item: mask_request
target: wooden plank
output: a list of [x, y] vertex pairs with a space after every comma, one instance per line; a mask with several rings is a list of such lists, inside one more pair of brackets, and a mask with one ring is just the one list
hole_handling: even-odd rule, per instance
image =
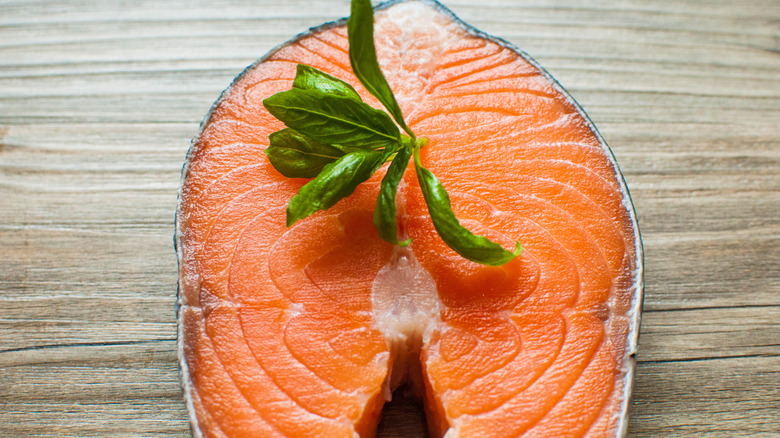
[[777, 413], [780, 409], [780, 399], [777, 395], [777, 385], [780, 367], [780, 355], [769, 357], [750, 357], [673, 362], [640, 363], [637, 372], [646, 378], [637, 379], [634, 401], [631, 407], [630, 435], [640, 437], [690, 436], [705, 437], [777, 437], [780, 430], [777, 420]]
[[780, 357], [780, 310], [780, 306], [749, 305], [718, 308], [678, 309], [645, 312], [643, 316], [643, 329], [641, 335], [641, 348], [637, 355], [637, 361], [649, 363], [672, 362], [698, 362], [707, 359], [717, 359], [759, 356]]
[[161, 341], [144, 341], [114, 345], [108, 343], [89, 345], [56, 346], [12, 351], [0, 354], [0, 403], [3, 420], [0, 424], [0, 436], [15, 436], [82, 437], [87, 436], [186, 436], [188, 432], [184, 405], [181, 400], [174, 340]]
[[[46, 296], [28, 297], [17, 299], [6, 299], [2, 301], [7, 316], [0, 318], [0, 330], [5, 334], [0, 344], [0, 352], [19, 350], [29, 350], [43, 347], [77, 345], [88, 345], [105, 343], [114, 344], [143, 341], [176, 340], [175, 320], [170, 316], [174, 313], [174, 300], [170, 297], [159, 298], [147, 297], [116, 297], [60, 295], [52, 295]], [[96, 329], [101, 326], [111, 326], [112, 330]], [[161, 311], [167, 307], [168, 312]], [[95, 309], [103, 309], [99, 313]]]

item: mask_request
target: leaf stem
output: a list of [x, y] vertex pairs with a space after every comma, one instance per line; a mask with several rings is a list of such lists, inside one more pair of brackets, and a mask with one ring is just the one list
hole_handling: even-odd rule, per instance
[[419, 151], [429, 143], [428, 137], [422, 137], [418, 139], [413, 143], [413, 154], [414, 162], [415, 166], [422, 167], [419, 155]]

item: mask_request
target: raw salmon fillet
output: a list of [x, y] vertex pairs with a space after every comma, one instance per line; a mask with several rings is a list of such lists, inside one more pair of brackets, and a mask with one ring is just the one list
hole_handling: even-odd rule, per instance
[[373, 437], [383, 405], [397, 386], [406, 382], [423, 396], [432, 437], [612, 437], [624, 435], [641, 301], [641, 244], [628, 193], [609, 149], [580, 108], [546, 72], [508, 43], [487, 36], [465, 25], [439, 4], [429, 1], [406, 1], [382, 6], [375, 14], [375, 37], [379, 62], [413, 131], [431, 141], [421, 152], [422, 163], [440, 179], [451, 196], [455, 213], [465, 227], [511, 248], [518, 239], [525, 246], [521, 256], [501, 267], [480, 266], [459, 256], [445, 245], [434, 229], [411, 166], [407, 171], [398, 195], [400, 236], [413, 238], [410, 246], [402, 249], [381, 241], [371, 221], [383, 170], [358, 187], [354, 195], [287, 228], [284, 209], [306, 180], [285, 178], [273, 168], [263, 153], [269, 134], [284, 127], [262, 107], [263, 99], [291, 87], [298, 62], [309, 65], [350, 82], [371, 106], [381, 107], [351, 73], [344, 21], [314, 29], [275, 50], [244, 71], [216, 102], [186, 158], [178, 210], [176, 241], [180, 267], [179, 335], [184, 387], [195, 437]]

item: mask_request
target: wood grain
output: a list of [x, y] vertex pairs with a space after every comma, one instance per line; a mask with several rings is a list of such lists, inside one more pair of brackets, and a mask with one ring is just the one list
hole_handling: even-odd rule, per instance
[[[205, 1], [0, 0], [0, 305], [0, 436], [103, 437], [187, 437], [189, 430], [178, 381], [175, 316], [176, 262], [172, 246], [173, 218], [181, 164], [199, 122], [217, 96], [244, 67], [276, 45], [308, 27], [346, 15], [347, 0]], [[774, 0], [647, 1], [452, 0], [445, 3], [468, 23], [516, 44], [544, 65], [584, 107], [612, 147], [632, 192], [644, 239], [646, 258], [646, 296], [630, 429], [630, 436], [780, 437], [780, 175], [780, 3]], [[383, 437], [423, 437], [420, 406], [403, 400], [390, 406], [381, 428]]]

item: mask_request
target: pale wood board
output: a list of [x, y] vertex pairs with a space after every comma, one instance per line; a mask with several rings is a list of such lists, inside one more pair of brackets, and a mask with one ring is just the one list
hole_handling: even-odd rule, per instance
[[[189, 429], [179, 383], [176, 349], [175, 299], [177, 270], [172, 240], [176, 194], [185, 153], [203, 115], [235, 75], [265, 52], [311, 26], [347, 15], [347, 0], [233, 1], [0, 0], [0, 369], [0, 436], [113, 437], [187, 437]], [[780, 436], [780, 97], [780, 3], [775, 0], [693, 1], [452, 0], [445, 3], [466, 22], [520, 46], [551, 72], [580, 102], [612, 147], [631, 190], [642, 229], [646, 255], [646, 293], [629, 436], [688, 437]], [[421, 414], [402, 401], [388, 410], [381, 437], [421, 436]]]

